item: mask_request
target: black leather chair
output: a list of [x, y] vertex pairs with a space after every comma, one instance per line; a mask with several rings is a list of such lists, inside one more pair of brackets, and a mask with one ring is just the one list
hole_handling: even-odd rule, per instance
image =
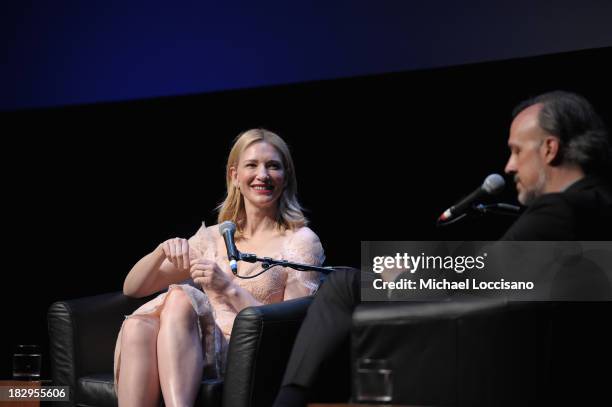
[[607, 372], [612, 364], [612, 334], [609, 321], [612, 314], [612, 302], [585, 302], [563, 303], [541, 302], [514, 302], [474, 298], [432, 303], [404, 302], [380, 304], [364, 304], [356, 308], [353, 318], [352, 347], [352, 362], [355, 366], [360, 359], [385, 359], [392, 369], [393, 404], [440, 406], [610, 405], [612, 400]]
[[[96, 296], [53, 303], [48, 312], [48, 326], [50, 341], [50, 354], [53, 385], [69, 386], [72, 391], [69, 406], [110, 407], [118, 405], [113, 385], [113, 355], [116, 338], [125, 315], [129, 314], [151, 298], [134, 299], [117, 292]], [[280, 303], [244, 309], [236, 318], [229, 346], [226, 374], [224, 380], [203, 380], [196, 404], [204, 406], [267, 406], [272, 403], [277, 392], [296, 335], [312, 298], [308, 297]]]

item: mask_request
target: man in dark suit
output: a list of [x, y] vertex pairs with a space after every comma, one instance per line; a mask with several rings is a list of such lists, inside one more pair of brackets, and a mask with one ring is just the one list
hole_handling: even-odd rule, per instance
[[[519, 201], [528, 208], [500, 240], [612, 240], [612, 192], [603, 177], [612, 174], [610, 142], [603, 123], [588, 101], [579, 95], [556, 90], [525, 101], [515, 109], [508, 142], [511, 153], [505, 172], [514, 176]], [[344, 343], [350, 332], [352, 312], [360, 300], [360, 272], [343, 270], [331, 274], [318, 293], [298, 334], [275, 406], [302, 406], [306, 404], [308, 390], [312, 386], [322, 361], [327, 359]], [[577, 362], [569, 365], [578, 366]]]
[[[528, 207], [501, 239], [522, 241], [533, 240], [566, 241], [612, 240], [612, 194], [609, 183], [603, 178], [612, 176], [610, 144], [605, 127], [589, 102], [579, 95], [557, 91], [541, 95], [522, 103], [515, 110], [508, 143], [511, 153], [505, 172], [514, 176], [519, 202]], [[602, 366], [609, 366], [612, 356], [609, 350], [610, 335], [606, 322], [610, 318], [611, 302], [558, 302], [550, 322], [553, 340], [548, 347], [551, 363], [548, 377], [542, 377], [542, 383], [546, 383], [553, 392], [548, 394], [548, 403], [567, 403], [572, 399], [588, 405], [591, 400], [608, 400], [606, 377], [598, 373]], [[600, 270], [593, 270], [576, 256], [568, 269], [558, 272], [552, 292], [566, 293], [583, 289], [588, 297], [609, 298], [610, 282]]]

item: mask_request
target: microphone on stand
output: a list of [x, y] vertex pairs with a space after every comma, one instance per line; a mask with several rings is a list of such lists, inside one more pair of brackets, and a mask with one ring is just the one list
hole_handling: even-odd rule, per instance
[[[290, 267], [296, 270], [303, 271], [318, 271], [327, 274], [333, 271], [334, 267], [324, 267], [298, 263], [285, 260], [277, 260], [267, 257], [261, 258], [254, 254], [239, 252], [235, 244], [234, 237], [236, 226], [232, 221], [225, 221], [219, 225], [219, 233], [223, 236], [232, 273], [238, 278], [247, 279], [255, 278], [266, 271], [273, 266], [277, 266]], [[238, 275], [237, 270], [237, 261], [243, 261], [253, 263], [258, 261], [262, 263], [262, 271], [254, 275], [242, 276]]]
[[465, 213], [472, 205], [476, 201], [484, 197], [485, 196], [498, 194], [502, 192], [505, 186], [505, 182], [502, 176], [498, 174], [491, 174], [484, 180], [483, 184], [470, 194], [454, 205], [444, 211], [438, 218], [438, 223], [450, 221]]
[[241, 260], [241, 254], [236, 247], [234, 239], [234, 235], [236, 230], [236, 226], [233, 222], [229, 221], [225, 221], [219, 225], [219, 233], [223, 236], [227, 252], [227, 254], [231, 270], [234, 275], [237, 275], [237, 262]]

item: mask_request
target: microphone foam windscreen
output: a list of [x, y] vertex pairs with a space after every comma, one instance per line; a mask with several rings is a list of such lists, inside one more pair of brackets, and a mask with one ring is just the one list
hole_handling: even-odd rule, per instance
[[490, 194], [497, 194], [502, 192], [505, 186], [505, 180], [501, 175], [497, 174], [490, 174], [485, 180], [482, 186], [483, 190]]
[[234, 234], [236, 229], [236, 225], [232, 222], [230, 221], [225, 221], [219, 225], [219, 231], [222, 236], [225, 232], [229, 230], [232, 235]]

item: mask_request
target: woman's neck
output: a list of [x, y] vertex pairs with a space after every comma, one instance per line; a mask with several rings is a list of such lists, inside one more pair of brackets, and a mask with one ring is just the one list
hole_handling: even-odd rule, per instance
[[245, 209], [246, 219], [242, 232], [243, 237], [248, 238], [253, 238], [253, 237], [273, 230], [276, 226], [276, 209], [271, 207], [271, 210], [252, 207], [247, 206]]

